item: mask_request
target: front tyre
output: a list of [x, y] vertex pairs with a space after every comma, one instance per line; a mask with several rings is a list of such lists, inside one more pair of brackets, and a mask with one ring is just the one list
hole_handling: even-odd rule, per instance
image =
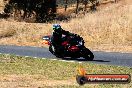
[[54, 56], [55, 52], [55, 47], [52, 45], [49, 46], [49, 50]]
[[57, 49], [52, 45], [49, 46], [49, 51], [58, 58], [62, 58], [62, 57], [59, 53], [58, 51], [57, 53]]

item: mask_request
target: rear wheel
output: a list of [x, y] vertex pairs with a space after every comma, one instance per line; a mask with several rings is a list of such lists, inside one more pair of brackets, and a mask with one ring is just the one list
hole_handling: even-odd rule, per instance
[[84, 47], [82, 54], [83, 52], [83, 58], [85, 58], [87, 60], [92, 61], [94, 59], [94, 55], [93, 54], [89, 49], [85, 48]]

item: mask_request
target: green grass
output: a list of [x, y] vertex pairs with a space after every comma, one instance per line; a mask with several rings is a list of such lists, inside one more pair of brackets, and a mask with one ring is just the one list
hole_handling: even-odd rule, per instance
[[[75, 62], [77, 63], [62, 62], [62, 61], [43, 59], [40, 58], [34, 59], [30, 57], [25, 57], [10, 55], [0, 54], [0, 75], [13, 75], [11, 74], [20, 75], [39, 75], [43, 76], [49, 80], [68, 80], [74, 77], [75, 77], [78, 72], [77, 69], [79, 65], [79, 63]], [[81, 64], [86, 70], [87, 72], [87, 74], [132, 74], [132, 68], [128, 67], [115, 66], [109, 65], [104, 65], [96, 64], [88, 62], [85, 62]], [[128, 88], [132, 87], [132, 83], [128, 84], [87, 84], [81, 87], [81, 88], [86, 88], [93, 87], [104, 88], [108, 87], [107, 88], [115, 87], [113, 88], [120, 88], [125, 87], [123, 88]], [[80, 87], [80, 86], [74, 85], [60, 85], [55, 87], [60, 88], [80, 88]], [[47, 86], [43, 87], [46, 88], [46, 87]]]

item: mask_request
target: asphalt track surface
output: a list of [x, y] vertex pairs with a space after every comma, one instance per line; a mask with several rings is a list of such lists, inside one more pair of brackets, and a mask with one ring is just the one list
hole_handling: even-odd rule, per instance
[[[97, 51], [93, 51], [93, 52], [95, 56], [94, 60], [92, 61], [87, 61], [82, 58], [76, 59], [64, 59], [67, 61], [83, 62], [88, 62], [100, 64], [105, 64], [114, 65], [123, 66], [132, 67], [132, 53], [126, 53], [110, 52], [105, 52]], [[60, 59], [59, 60], [62, 58], [57, 58], [49, 52], [47, 48], [40, 47], [36, 47], [22, 46], [15, 46], [7, 45], [9, 46], [5, 45], [0, 45], [0, 53], [7, 54], [11, 54], [23, 56], [39, 57], [40, 58], [56, 59]]]

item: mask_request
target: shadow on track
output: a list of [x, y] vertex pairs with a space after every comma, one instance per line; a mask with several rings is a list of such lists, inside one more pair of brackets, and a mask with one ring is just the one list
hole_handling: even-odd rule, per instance
[[[76, 59], [76, 58], [59, 58], [63, 60], [71, 61], [72, 59], [73, 61], [85, 61], [86, 62], [86, 61], [89, 61], [89, 60], [86, 59], [83, 59], [81, 58], [81, 59], [78, 59], [78, 58]], [[111, 62], [106, 60], [93, 60], [92, 62]], [[90, 61], [91, 62], [91, 61]]]

